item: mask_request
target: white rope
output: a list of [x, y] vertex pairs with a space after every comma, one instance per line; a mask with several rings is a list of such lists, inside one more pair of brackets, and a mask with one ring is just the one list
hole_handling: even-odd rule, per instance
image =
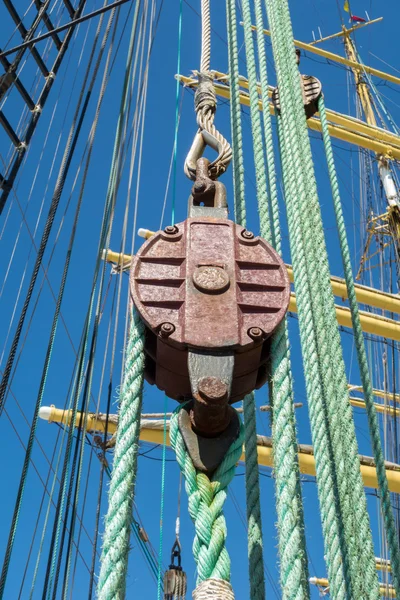
[[192, 594], [193, 600], [235, 600], [233, 590], [230, 583], [226, 581], [218, 579], [207, 579], [198, 585]]
[[[213, 82], [213, 75], [210, 71], [211, 51], [211, 27], [210, 0], [201, 0], [201, 49], [200, 72], [193, 72], [199, 79], [199, 84], [195, 96], [195, 109], [199, 128], [195, 138], [194, 145], [196, 145], [196, 141], [203, 131], [207, 132], [213, 139], [214, 145], [218, 146], [218, 156], [210, 165], [209, 170], [209, 174], [212, 179], [216, 179], [225, 172], [232, 158], [232, 152], [230, 144], [216, 128], [214, 122], [217, 103]], [[193, 145], [185, 161], [184, 169], [185, 175], [194, 181], [196, 177], [196, 160], [201, 157], [202, 151], [199, 156], [195, 155], [191, 161]]]

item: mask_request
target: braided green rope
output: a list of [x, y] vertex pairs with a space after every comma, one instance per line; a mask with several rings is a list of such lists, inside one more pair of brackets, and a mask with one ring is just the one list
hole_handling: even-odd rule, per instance
[[[245, 448], [246, 452], [246, 506], [248, 529], [248, 546], [249, 568], [250, 600], [265, 600], [265, 588], [260, 488], [258, 465], [256, 426], [256, 408], [254, 394], [249, 394], [244, 401]], [[263, 229], [268, 231], [268, 237], [270, 237], [268, 206], [267, 179], [266, 179], [262, 133], [259, 114], [256, 70], [251, 28], [251, 14], [249, 0], [244, 0], [242, 5], [245, 24], [245, 47], [249, 78], [251, 121], [256, 176], [257, 194], [259, 206], [264, 208], [260, 214], [260, 219]], [[245, 209], [240, 208], [245, 205], [244, 189], [240, 190], [235, 185], [235, 201], [237, 221], [245, 227]], [[232, 129], [232, 143], [236, 159], [236, 167], [241, 173], [244, 169], [241, 140]], [[230, 8], [234, 13], [231, 17], [236, 28], [236, 5]], [[237, 88], [230, 93], [236, 96], [236, 101], [240, 104]], [[235, 52], [238, 44], [230, 42], [231, 52]]]
[[360, 322], [358, 306], [353, 278], [350, 254], [334, 160], [323, 96], [321, 96], [318, 106], [322, 128], [323, 138], [330, 178], [334, 206], [337, 224], [346, 284], [352, 319], [355, 342], [364, 394], [374, 456], [376, 465], [378, 481], [387, 536], [391, 559], [392, 576], [396, 590], [396, 595], [400, 598], [400, 555], [398, 539], [391, 504], [390, 493], [388, 487], [382, 447], [379, 430], [379, 425], [376, 412], [362, 329]]
[[[299, 78], [293, 48], [293, 39], [287, 2], [279, 2], [283, 35], [286, 39], [287, 70], [293, 84], [293, 91], [297, 118], [295, 122], [297, 129], [299, 157], [303, 165], [302, 171], [306, 178], [307, 201], [300, 195], [301, 217], [303, 221], [304, 238], [309, 253], [313, 252], [313, 257], [307, 268], [313, 289], [314, 314], [326, 324], [317, 328], [317, 339], [320, 346], [319, 356], [322, 361], [322, 373], [326, 394], [325, 402], [331, 426], [332, 443], [344, 530], [354, 593], [361, 596], [379, 592], [374, 561], [374, 555], [365, 496], [358, 461], [358, 452], [351, 407], [348, 401], [348, 391], [340, 340], [334, 312], [334, 301], [329, 282], [329, 270], [317, 193], [313, 171], [313, 164], [299, 83]], [[315, 290], [321, 293], [319, 300]]]
[[[296, 435], [294, 420], [293, 395], [290, 365], [288, 331], [285, 323], [274, 335], [271, 348], [270, 382], [271, 400], [274, 408], [273, 417], [273, 436], [279, 540], [281, 585], [284, 599], [295, 598], [304, 599], [309, 597], [309, 591], [300, 480], [297, 458]], [[279, 214], [277, 208], [277, 194], [272, 139], [272, 131], [269, 110], [265, 125], [265, 129], [269, 162], [268, 167], [269, 184], [273, 197], [270, 210], [268, 198], [261, 124], [258, 105], [259, 99], [251, 24], [251, 14], [249, 0], [242, 2], [246, 54], [248, 74], [251, 118], [261, 235], [275, 244], [278, 237], [280, 245]], [[264, 100], [269, 108], [265, 48], [258, 35], [258, 46], [264, 95]], [[262, 37], [262, 11], [260, 1], [256, 7], [257, 26]], [[272, 213], [274, 217], [272, 232], [270, 224]], [[254, 581], [254, 590], [257, 595], [256, 586]]]
[[254, 393], [250, 393], [244, 400], [243, 404], [244, 412], [245, 445], [246, 493], [246, 501], [248, 532], [249, 582], [250, 580], [250, 600], [265, 600], [265, 587], [261, 509], [257, 445], [256, 422], [256, 409]]
[[[270, 395], [273, 408], [272, 415], [272, 428], [279, 538], [280, 570], [282, 593], [283, 599], [296, 598], [309, 598], [308, 569], [305, 540], [303, 508], [301, 495], [300, 474], [298, 464], [295, 419], [293, 404], [294, 393], [291, 373], [290, 346], [286, 319], [271, 339], [270, 366]], [[281, 253], [281, 238], [275, 163], [273, 145], [271, 115], [269, 109], [267, 66], [262, 8], [261, 0], [255, 0], [255, 9], [257, 32], [257, 41], [264, 126], [270, 196], [269, 200], [270, 206], [269, 214], [272, 216], [271, 241], [278, 252]], [[261, 221], [261, 236], [266, 237], [269, 233]], [[258, 116], [258, 94], [256, 107]], [[260, 207], [260, 214], [265, 208]]]
[[99, 600], [123, 600], [125, 596], [126, 577], [128, 561], [131, 520], [136, 476], [142, 398], [144, 363], [144, 325], [135, 311], [133, 313], [126, 358], [125, 377], [121, 393], [118, 424], [112, 474], [109, 491], [109, 506], [106, 519], [98, 589]]
[[[310, 415], [315, 446], [320, 442], [323, 453], [321, 457], [329, 472], [329, 488], [335, 499], [335, 546], [325, 538], [331, 583], [335, 577], [333, 597], [343, 596], [342, 562], [348, 591], [356, 597], [377, 597], [379, 592], [375, 568], [371, 533], [357, 454], [357, 445], [351, 411], [349, 418], [347, 387], [339, 334], [335, 317], [334, 302], [329, 280], [329, 270], [313, 166], [295, 57], [289, 10], [286, 0], [267, 0], [281, 103], [281, 136], [285, 151], [287, 209], [297, 293], [303, 353], [310, 404]], [[322, 514], [328, 510], [326, 494], [320, 492]], [[331, 535], [330, 524], [323, 517], [324, 535]], [[316, 429], [317, 422], [324, 424], [323, 440], [319, 439], [321, 429]], [[310, 395], [318, 388], [322, 395], [319, 399]], [[319, 483], [322, 487], [325, 483], [319, 475]], [[313, 370], [317, 379], [310, 377]], [[332, 547], [336, 553], [332, 556]]]
[[245, 189], [244, 180], [243, 150], [241, 120], [241, 110], [239, 88], [238, 48], [237, 37], [237, 28], [235, 0], [226, 0], [228, 44], [229, 76], [231, 95], [230, 106], [233, 166], [234, 183], [234, 210], [236, 223], [244, 224], [246, 221]]
[[171, 445], [176, 453], [177, 461], [185, 478], [185, 486], [188, 496], [188, 505], [189, 513], [194, 523], [196, 533], [193, 544], [193, 553], [197, 565], [198, 575], [197, 583], [213, 578], [230, 582], [230, 559], [225, 544], [227, 533], [225, 518], [222, 511], [227, 494], [227, 488], [234, 475], [236, 465], [242, 452], [243, 434], [243, 427], [241, 426], [239, 437], [235, 440], [211, 479], [203, 473], [196, 471], [178, 427], [178, 411], [172, 415], [170, 422], [170, 435]]
[[249, 0], [242, 0], [242, 9], [244, 29], [245, 48], [250, 100], [250, 110], [256, 180], [257, 197], [259, 210], [260, 224], [260, 228], [263, 236], [270, 242], [271, 238], [270, 218], [268, 204], [267, 181], [264, 157], [264, 150], [260, 115], [258, 104], [259, 99], [255, 55], [253, 43], [251, 12]]
[[[327, 558], [330, 587], [330, 593], [335, 600], [346, 600], [347, 596], [343, 568], [345, 564], [340, 536], [340, 526], [336, 499], [337, 492], [333, 474], [334, 466], [328, 436], [327, 428], [322, 401], [322, 387], [315, 362], [311, 359], [317, 355], [312, 319], [309, 312], [304, 312], [304, 316], [299, 322], [301, 339], [308, 339], [307, 346], [302, 348], [304, 365], [310, 364], [309, 369], [305, 372], [310, 374], [306, 379], [306, 386], [312, 435], [313, 441], [321, 516], [325, 545], [325, 553]], [[297, 289], [301, 288], [300, 277], [304, 274], [303, 259], [303, 248], [297, 220], [293, 214], [293, 208], [291, 203], [287, 202], [287, 212], [290, 235], [292, 260], [294, 264], [301, 263], [297, 270]], [[290, 192], [290, 184], [288, 180], [288, 174], [290, 161], [287, 157], [283, 137], [281, 120], [278, 118], [278, 130], [280, 141], [283, 180], [286, 197]], [[303, 311], [302, 300], [302, 293], [297, 292], [298, 312]]]

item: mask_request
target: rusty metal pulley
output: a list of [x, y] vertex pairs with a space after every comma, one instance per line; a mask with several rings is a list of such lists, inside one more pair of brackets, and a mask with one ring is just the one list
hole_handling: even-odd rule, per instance
[[[223, 436], [227, 445], [237, 437], [239, 425], [236, 412], [228, 405], [244, 398], [248, 393], [262, 386], [266, 380], [270, 337], [284, 317], [289, 304], [290, 286], [285, 265], [277, 253], [266, 241], [228, 219], [225, 186], [207, 176], [209, 160], [202, 158], [197, 161], [196, 178], [189, 201], [189, 216], [185, 221], [158, 231], [140, 248], [133, 261], [131, 271], [131, 293], [133, 301], [146, 326], [145, 350], [146, 354], [145, 378], [179, 402], [194, 399], [193, 403], [180, 412], [180, 423], [192, 440], [185, 439], [187, 445], [196, 445], [196, 466], [205, 471], [213, 470], [219, 463], [219, 454], [225, 452], [220, 443]], [[200, 458], [199, 440], [218, 438], [219, 451], [208, 451], [205, 461]], [[211, 448], [211, 441], [203, 444]]]
[[[313, 116], [318, 110], [318, 101], [322, 93], [322, 84], [316, 77], [308, 75], [300, 75], [301, 87], [305, 112], [307, 119]], [[272, 93], [272, 102], [276, 110], [280, 113], [281, 107], [279, 95], [279, 87], [275, 87]], [[296, 48], [297, 64], [300, 64], [300, 51]]]

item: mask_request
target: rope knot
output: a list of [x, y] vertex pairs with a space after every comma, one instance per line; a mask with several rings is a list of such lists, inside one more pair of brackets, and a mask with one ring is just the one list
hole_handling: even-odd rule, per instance
[[207, 71], [208, 72], [195, 72], [199, 80], [199, 84], [195, 94], [194, 103], [197, 116], [197, 120], [199, 127], [204, 128], [202, 117], [208, 117], [211, 122], [213, 121], [217, 105], [216, 96], [213, 84], [213, 78], [211, 72]]

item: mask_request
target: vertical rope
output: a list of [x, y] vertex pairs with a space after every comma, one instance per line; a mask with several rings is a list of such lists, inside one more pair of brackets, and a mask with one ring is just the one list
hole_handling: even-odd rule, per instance
[[241, 121], [241, 110], [239, 90], [238, 44], [237, 43], [237, 29], [235, 0], [226, 0], [227, 18], [228, 46], [229, 75], [229, 79], [231, 94], [230, 108], [231, 124], [232, 146], [233, 168], [234, 206], [234, 212], [236, 223], [245, 224], [246, 220], [245, 191], [244, 180], [243, 147]]
[[[280, 126], [283, 152], [282, 163], [286, 169], [285, 182], [288, 218], [299, 311], [301, 337], [314, 441], [314, 445], [321, 445], [322, 466], [315, 452], [321, 490], [325, 483], [322, 477], [323, 468], [329, 468], [329, 490], [320, 491], [322, 515], [332, 508], [327, 504], [326, 491], [334, 500], [334, 541], [331, 536], [330, 523], [323, 515], [323, 521], [330, 579], [335, 578], [332, 597], [343, 597], [345, 588], [356, 597], [378, 597], [379, 591], [374, 562], [373, 547], [365, 496], [359, 468], [357, 444], [348, 396], [344, 365], [334, 309], [334, 302], [329, 279], [329, 268], [309, 142], [294, 51], [293, 37], [287, 0], [267, 0], [281, 104]], [[314, 392], [318, 388], [321, 395], [318, 399]], [[344, 569], [345, 582], [343, 578], [342, 564]]]
[[[257, 449], [256, 426], [256, 408], [254, 394], [247, 395], [244, 401], [244, 414], [246, 459], [245, 463], [246, 475], [246, 504], [247, 514], [250, 596], [251, 600], [265, 600], [265, 588], [260, 491]], [[231, 94], [231, 115], [234, 182], [235, 213], [237, 222], [246, 227], [246, 214], [244, 184], [244, 173], [241, 122], [241, 114], [238, 78], [238, 57], [236, 11], [235, 3], [228, 0], [227, 7], [229, 62]], [[268, 213], [268, 203], [262, 135], [257, 107], [254, 111], [251, 107], [253, 141], [254, 145], [257, 188], [257, 194], [261, 206], [265, 206]], [[258, 97], [254, 53], [251, 30], [246, 27], [245, 31], [247, 65], [249, 70], [250, 94]], [[247, 21], [251, 20], [249, 0], [243, 2], [243, 15]], [[262, 219], [264, 228], [268, 228], [269, 219], [267, 214], [267, 219]], [[246, 33], [250, 31], [250, 37]]]
[[243, 426], [241, 428], [239, 437], [233, 442], [224, 459], [215, 472], [211, 479], [205, 474], [196, 470], [186, 447], [178, 426], [178, 411], [172, 415], [170, 422], [170, 435], [171, 445], [176, 453], [177, 461], [185, 478], [185, 486], [189, 501], [188, 506], [190, 515], [194, 523], [196, 533], [193, 545], [193, 553], [197, 566], [198, 574], [197, 585], [210, 579], [230, 581], [230, 559], [225, 544], [227, 533], [225, 518], [222, 511], [227, 495], [227, 488], [234, 475], [236, 466], [242, 452], [243, 434]]
[[125, 376], [120, 399], [119, 417], [112, 473], [109, 492], [109, 508], [106, 518], [104, 538], [98, 589], [99, 600], [123, 600], [125, 596], [126, 577], [128, 561], [132, 508], [135, 488], [142, 398], [144, 363], [144, 326], [137, 313], [133, 312], [126, 359]]
[[[293, 403], [294, 397], [290, 355], [290, 344], [286, 318], [271, 338], [270, 365], [270, 395], [272, 407], [272, 433], [276, 497], [278, 521], [280, 565], [280, 574], [283, 599], [292, 598], [294, 592], [298, 598], [309, 598], [308, 568], [305, 539], [303, 509], [297, 451], [297, 438]], [[271, 241], [277, 251], [281, 254], [281, 236], [271, 118], [269, 107], [268, 80], [263, 17], [261, 0], [255, 0], [255, 9], [257, 32], [257, 46], [259, 63], [261, 94], [263, 105], [263, 115], [269, 189], [269, 214], [272, 219], [271, 230]], [[269, 230], [264, 231], [261, 222], [261, 235], [265, 237]]]
[[329, 133], [324, 99], [321, 95], [318, 106], [322, 129], [323, 138], [330, 178], [334, 206], [341, 250], [344, 271], [353, 327], [355, 342], [364, 394], [373, 451], [374, 455], [386, 531], [391, 558], [392, 575], [396, 591], [396, 595], [400, 598], [400, 555], [398, 539], [391, 504], [390, 493], [388, 487], [378, 420], [376, 412], [363, 335], [360, 319], [353, 277], [350, 254], [345, 225], [331, 141]]

